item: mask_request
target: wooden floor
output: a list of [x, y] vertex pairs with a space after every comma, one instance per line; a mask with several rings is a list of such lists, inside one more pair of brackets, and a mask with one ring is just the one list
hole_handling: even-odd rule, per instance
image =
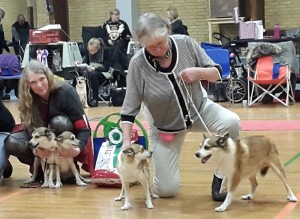
[[[29, 218], [43, 218], [47, 219], [68, 218], [105, 218], [150, 219], [154, 218], [175, 219], [212, 218], [229, 219], [241, 218], [245, 219], [291, 218], [300, 218], [300, 207], [298, 203], [289, 204], [286, 200], [287, 196], [283, 184], [271, 170], [265, 178], [258, 177], [259, 186], [253, 201], [241, 201], [239, 196], [248, 192], [249, 186], [248, 181], [243, 181], [238, 188], [233, 202], [228, 211], [221, 213], [214, 212], [214, 208], [220, 204], [211, 200], [211, 182], [215, 168], [213, 164], [202, 164], [194, 155], [202, 138], [202, 134], [189, 134], [182, 149], [180, 164], [181, 182], [180, 193], [177, 197], [168, 199], [161, 198], [153, 201], [155, 207], [152, 211], [145, 208], [143, 191], [141, 186], [135, 186], [131, 188], [131, 194], [133, 208], [126, 211], [120, 209], [123, 202], [115, 202], [114, 198], [120, 193], [120, 189], [100, 188], [92, 184], [84, 188], [73, 185], [64, 185], [62, 189], [19, 188], [23, 181], [30, 177], [28, 166], [22, 164], [14, 158], [9, 159], [13, 162], [14, 171], [11, 178], [3, 180], [0, 190], [0, 219]], [[276, 143], [282, 159], [286, 166], [286, 172], [288, 180], [296, 195], [300, 201], [300, 131], [271, 131], [242, 131], [241, 136], [256, 134], [261, 134], [271, 137]], [[242, 120], [300, 120], [300, 102], [288, 108], [278, 104], [268, 105], [258, 105], [251, 107], [243, 107], [240, 103], [230, 106], [228, 102], [221, 104], [240, 115]], [[85, 110], [89, 118], [104, 116], [113, 112], [118, 112], [120, 108], [107, 106], [102, 104], [97, 108], [90, 108]], [[14, 114], [18, 122], [17, 101], [4, 102]]]

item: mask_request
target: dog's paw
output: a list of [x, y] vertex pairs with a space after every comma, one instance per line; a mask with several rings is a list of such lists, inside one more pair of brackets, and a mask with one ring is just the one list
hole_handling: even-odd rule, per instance
[[40, 186], [43, 188], [49, 188], [49, 184], [48, 183], [44, 183]]
[[32, 178], [29, 179], [24, 181], [24, 184], [29, 184], [34, 182], [34, 179]]
[[79, 186], [86, 186], [87, 184], [85, 182], [79, 181], [75, 183]]
[[244, 200], [252, 200], [253, 199], [253, 195], [249, 194], [241, 196], [241, 199]]
[[151, 198], [154, 199], [160, 198], [159, 197], [159, 196], [153, 193], [152, 195], [151, 193]]
[[[57, 188], [55, 184], [53, 183], [49, 183], [49, 188]], [[59, 187], [58, 186], [58, 188], [59, 188]]]
[[126, 204], [124, 204], [121, 208], [121, 210], [127, 210], [132, 207], [130, 203]]
[[148, 209], [153, 209], [154, 207], [151, 201], [146, 201], [146, 205]]
[[216, 208], [215, 209], [216, 212], [223, 212], [227, 210], [227, 207], [222, 204], [222, 205]]
[[119, 196], [114, 199], [116, 201], [121, 201], [124, 197], [123, 196]]
[[61, 188], [62, 187], [62, 183], [56, 183], [55, 186], [55, 188]]
[[290, 196], [288, 196], [287, 200], [290, 202], [298, 202], [298, 200], [296, 196], [294, 195]]

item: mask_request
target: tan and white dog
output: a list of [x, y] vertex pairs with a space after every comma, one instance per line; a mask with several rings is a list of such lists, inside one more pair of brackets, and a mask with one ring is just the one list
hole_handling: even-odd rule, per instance
[[287, 181], [283, 165], [280, 159], [278, 151], [275, 144], [268, 138], [264, 136], [250, 136], [236, 140], [231, 139], [228, 134], [224, 136], [216, 135], [208, 137], [204, 135], [204, 139], [199, 149], [196, 153], [196, 157], [201, 158], [202, 163], [206, 163], [212, 156], [216, 157], [217, 164], [218, 168], [225, 176], [220, 189], [220, 193], [226, 192], [226, 185], [228, 185], [227, 195], [225, 200], [219, 207], [215, 208], [215, 211], [222, 212], [226, 210], [230, 205], [233, 199], [233, 195], [242, 178], [248, 178], [251, 185], [251, 189], [248, 195], [241, 196], [241, 200], [251, 200], [253, 197], [258, 184], [256, 178], [257, 173], [260, 172], [262, 176], [266, 175], [269, 168], [273, 169], [282, 181], [283, 182], [288, 194], [287, 200], [291, 202], [297, 202], [297, 198], [292, 191]]
[[77, 76], [76, 79], [76, 90], [79, 96], [80, 100], [81, 103], [84, 108], [88, 108], [89, 107], [87, 102], [88, 100], [87, 89], [86, 85], [86, 81], [87, 79], [85, 77], [81, 76]]
[[[80, 186], [84, 186], [86, 185], [85, 181], [80, 175], [74, 163], [74, 158], [62, 158], [59, 156], [58, 149], [59, 147], [63, 147], [67, 149], [71, 147], [77, 147], [80, 142], [73, 133], [67, 131], [56, 137], [53, 131], [45, 127], [40, 127], [35, 130], [32, 134], [32, 138], [28, 143], [34, 148], [41, 148], [52, 151], [54, 153], [51, 153], [47, 160], [42, 160], [37, 157], [34, 162], [34, 169], [32, 177], [24, 183], [29, 183], [34, 182], [37, 176], [37, 172], [40, 164], [42, 166], [44, 173], [44, 182], [41, 187], [58, 188], [62, 186], [60, 174], [71, 170], [74, 175], [76, 179], [76, 184]], [[55, 185], [53, 181], [54, 177], [57, 180]]]
[[154, 194], [151, 186], [150, 185], [150, 174], [148, 160], [153, 154], [149, 151], [144, 149], [143, 146], [136, 144], [132, 144], [129, 148], [122, 151], [118, 154], [117, 169], [119, 173], [121, 179], [122, 185], [122, 189], [120, 195], [114, 201], [120, 201], [125, 197], [125, 202], [121, 209], [126, 210], [131, 207], [132, 207], [129, 198], [129, 188], [131, 183], [140, 182], [144, 188], [146, 195], [146, 205], [149, 210], [154, 208], [151, 198], [158, 198], [158, 196]]

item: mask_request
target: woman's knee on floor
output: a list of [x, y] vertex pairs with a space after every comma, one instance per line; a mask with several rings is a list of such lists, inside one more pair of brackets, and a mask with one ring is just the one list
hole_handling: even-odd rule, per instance
[[179, 181], [177, 182], [169, 182], [171, 183], [165, 182], [154, 182], [154, 189], [157, 195], [162, 198], [169, 198], [177, 196], [179, 192]]

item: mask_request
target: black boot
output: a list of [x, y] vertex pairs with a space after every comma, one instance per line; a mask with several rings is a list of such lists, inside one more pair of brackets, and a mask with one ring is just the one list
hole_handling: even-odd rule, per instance
[[215, 201], [224, 201], [226, 197], [227, 193], [219, 193], [221, 187], [222, 179], [219, 178], [214, 175], [212, 183], [212, 199]]
[[3, 178], [8, 178], [12, 175], [13, 169], [13, 168], [9, 160], [7, 160], [5, 165], [3, 174]]

